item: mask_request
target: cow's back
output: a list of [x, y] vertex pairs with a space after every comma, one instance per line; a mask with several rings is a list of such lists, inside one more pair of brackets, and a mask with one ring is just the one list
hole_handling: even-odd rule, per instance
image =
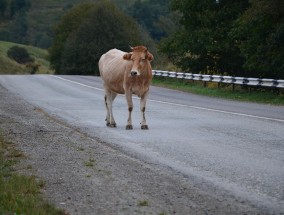
[[111, 49], [111, 50], [102, 55], [99, 61], [99, 65], [100, 73], [103, 79], [104, 79], [106, 75], [108, 76], [113, 73], [118, 74], [119, 72], [119, 74], [123, 73], [124, 75], [125, 68], [128, 64], [129, 66], [129, 62], [124, 60], [123, 57], [124, 54], [126, 54], [126, 52], [121, 51], [117, 49]]
[[123, 59], [123, 55], [127, 53], [116, 49], [111, 49], [111, 50], [102, 55], [99, 61], [99, 67], [101, 78], [103, 79], [105, 88], [108, 88], [113, 91], [119, 93], [124, 93], [123, 85], [124, 75], [126, 71], [131, 69], [131, 64], [130, 62]]

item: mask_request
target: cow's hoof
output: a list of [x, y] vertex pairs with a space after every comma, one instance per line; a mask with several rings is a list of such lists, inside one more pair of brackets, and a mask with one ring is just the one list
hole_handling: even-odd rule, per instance
[[148, 128], [149, 130], [148, 125], [141, 125], [141, 129], [144, 130], [148, 130]]
[[126, 125], [126, 130], [132, 130], [133, 128], [133, 126], [131, 125]]
[[115, 128], [117, 127], [116, 124], [112, 124], [108, 123], [106, 124], [108, 127]]

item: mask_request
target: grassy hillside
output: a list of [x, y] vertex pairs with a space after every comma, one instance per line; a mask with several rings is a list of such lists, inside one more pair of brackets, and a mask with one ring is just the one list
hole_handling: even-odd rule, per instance
[[49, 69], [49, 63], [47, 59], [48, 55], [48, 54], [47, 50], [42, 49], [30, 46], [22, 45], [9, 42], [0, 41], [0, 74], [25, 74], [29, 73], [29, 69], [24, 65], [19, 64], [15, 61], [10, 59], [7, 55], [7, 51], [13, 46], [17, 46], [24, 47], [35, 60], [35, 64], [36, 63], [40, 65], [39, 70], [37, 73], [44, 74], [49, 74], [54, 72]]

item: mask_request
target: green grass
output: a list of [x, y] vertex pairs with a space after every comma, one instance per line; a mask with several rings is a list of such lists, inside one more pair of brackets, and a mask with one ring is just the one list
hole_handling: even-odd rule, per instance
[[143, 207], [149, 206], [149, 202], [147, 200], [143, 200], [138, 202], [138, 206]]
[[30, 46], [24, 45], [8, 42], [0, 41], [0, 74], [29, 74], [29, 70], [27, 69], [25, 65], [18, 64], [16, 61], [10, 59], [7, 55], [7, 51], [13, 46], [17, 46], [24, 47], [35, 60], [35, 63], [40, 65], [39, 69], [37, 73], [42, 74], [50, 74], [54, 72], [49, 68], [48, 53], [48, 51], [46, 50]]
[[42, 180], [38, 181], [34, 176], [26, 176], [17, 174], [13, 169], [16, 163], [21, 159], [25, 157], [20, 151], [16, 150], [14, 144], [5, 142], [0, 135], [0, 214], [18, 214], [26, 214], [49, 215], [62, 215], [67, 214], [62, 210], [57, 209], [42, 199], [41, 194], [41, 188], [45, 185]]
[[215, 97], [242, 101], [268, 104], [279, 105], [284, 105], [284, 93], [283, 88], [278, 94], [267, 88], [265, 89], [254, 89], [250, 91], [249, 88], [245, 88], [240, 86], [235, 85], [235, 90], [232, 89], [232, 85], [224, 85], [218, 89], [217, 84], [212, 82], [207, 84], [207, 87], [203, 87], [200, 82], [194, 82], [182, 80], [179, 80], [171, 78], [158, 77], [154, 77], [152, 83], [155, 86], [168, 87], [166, 88], [174, 89], [186, 92], [190, 92], [196, 94]]
[[95, 163], [95, 160], [93, 159], [89, 159], [89, 161], [84, 162], [85, 166], [88, 167], [94, 167]]

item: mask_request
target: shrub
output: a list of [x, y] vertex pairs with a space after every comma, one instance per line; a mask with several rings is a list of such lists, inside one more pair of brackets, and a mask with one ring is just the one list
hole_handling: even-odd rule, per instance
[[12, 46], [7, 52], [7, 54], [9, 58], [14, 60], [18, 63], [21, 64], [25, 64], [34, 62], [34, 60], [29, 54], [25, 48], [17, 46]]
[[26, 64], [26, 69], [27, 67], [30, 73], [31, 74], [35, 74], [39, 69], [40, 65], [36, 63], [30, 63]]

